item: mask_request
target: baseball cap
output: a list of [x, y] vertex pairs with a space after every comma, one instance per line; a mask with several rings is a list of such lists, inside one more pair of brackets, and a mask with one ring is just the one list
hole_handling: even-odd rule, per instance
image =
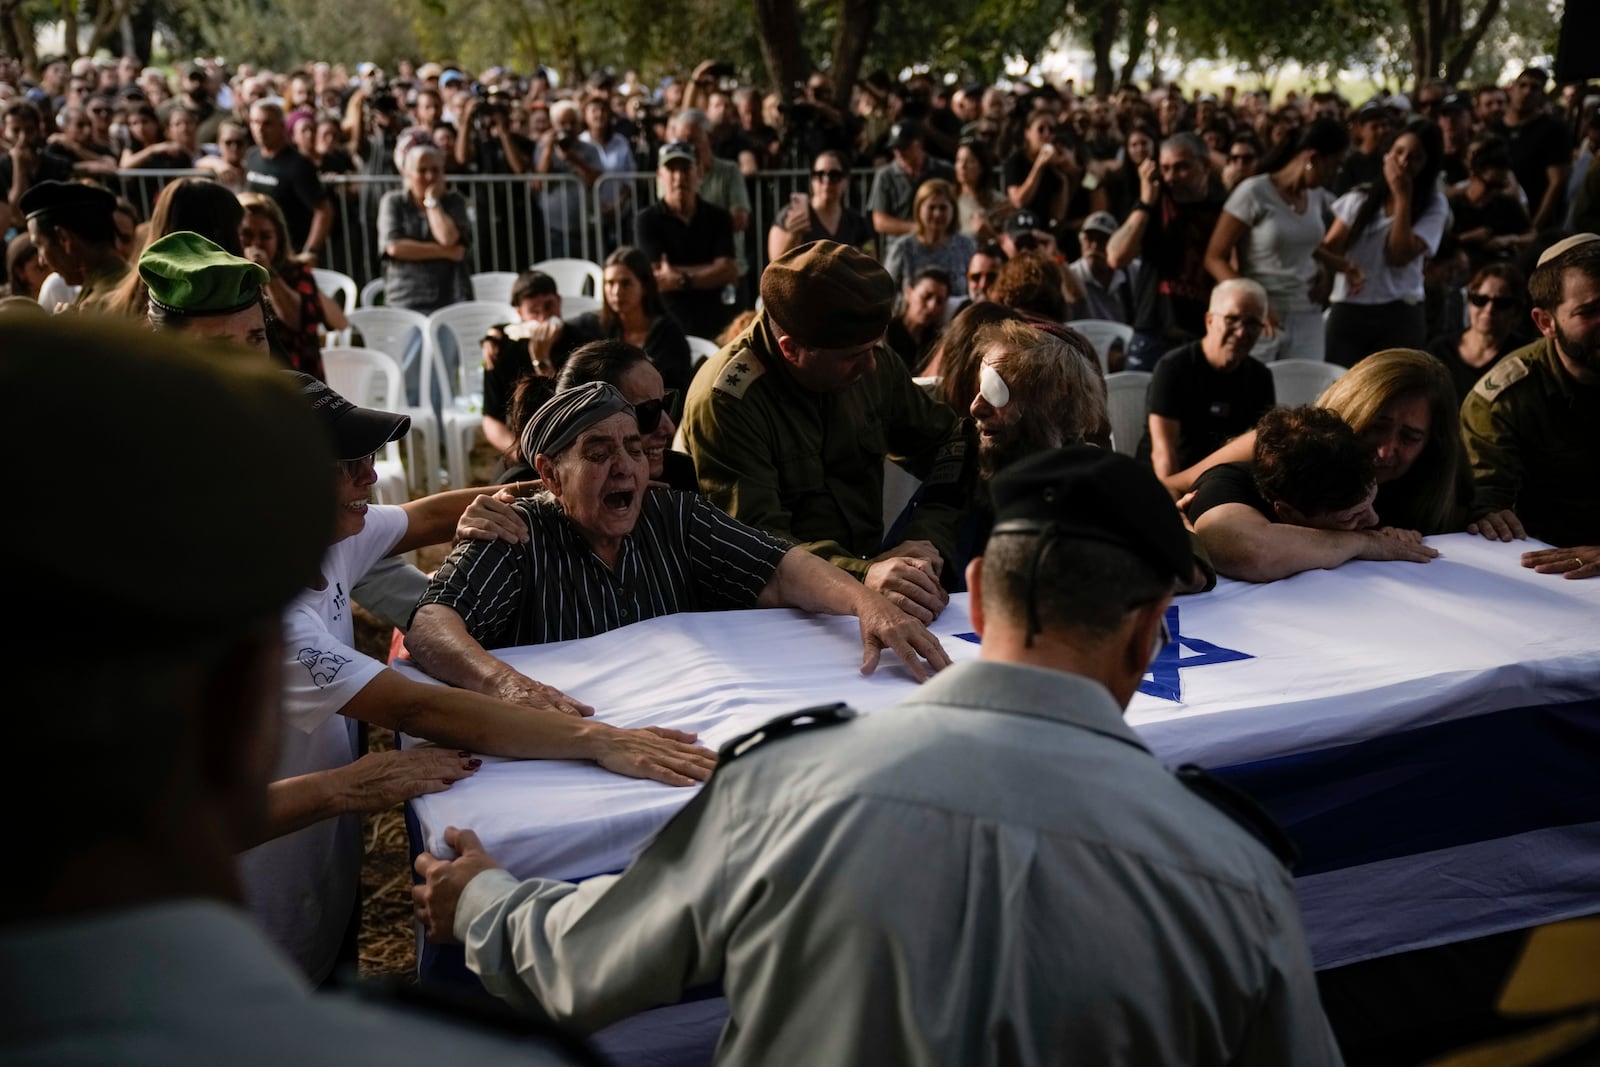
[[694, 146], [684, 141], [674, 141], [662, 146], [658, 156], [659, 165], [664, 166], [677, 161], [686, 161], [698, 164], [698, 154]]
[[[1037, 232], [1051, 232], [1055, 227], [1050, 220], [1042, 219], [1030, 210], [1024, 209], [1013, 213], [1007, 221], [1005, 227], [1005, 232], [1013, 236]], [[1116, 232], [1114, 227], [1111, 232]]]
[[310, 405], [327, 431], [334, 446], [335, 458], [342, 460], [360, 459], [373, 454], [390, 442], [403, 438], [410, 430], [411, 417], [356, 406], [321, 381], [307, 374], [289, 371], [302, 396]]
[[1119, 227], [1116, 219], [1110, 212], [1101, 211], [1090, 214], [1081, 225], [1081, 231], [1098, 233], [1108, 235], [1114, 234]]
[[894, 124], [889, 131], [888, 143], [891, 148], [903, 148], [923, 139], [923, 131], [920, 124], [910, 119]]

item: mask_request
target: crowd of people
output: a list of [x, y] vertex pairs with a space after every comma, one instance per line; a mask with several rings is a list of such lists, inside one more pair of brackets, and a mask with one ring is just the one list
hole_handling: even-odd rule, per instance
[[[262, 968], [262, 931], [316, 984], [349, 960], [359, 909], [359, 816], [470, 778], [485, 756], [589, 760], [611, 772], [704, 791], [622, 876], [573, 885], [501, 873], [468, 829], [447, 834], [455, 858], [418, 858], [417, 917], [432, 937], [463, 942], [488, 988], [532, 1014], [588, 1031], [720, 977], [734, 1018], [720, 1052], [729, 1062], [1025, 1062], [1067, 1046], [1098, 1062], [1338, 1063], [1274, 832], [1259, 815], [1161, 767], [1120, 717], [1165, 636], [1167, 606], [1227, 578], [1264, 583], [1358, 559], [1426, 565], [1435, 533], [1545, 541], [1520, 561], [1550, 580], [1600, 577], [1600, 168], [1600, 94], [1548, 94], [1543, 70], [1470, 92], [1436, 82], [1350, 108], [1338, 94], [1185, 93], [1173, 85], [1080, 97], [1068, 86], [960, 87], [871, 75], [845, 95], [819, 72], [794, 101], [763, 96], [711, 62], [649, 91], [630, 73], [557, 89], [546, 71], [308, 66], [282, 76], [202, 61], [183, 68], [181, 89], [135, 63], [82, 60], [25, 73], [2, 61], [6, 375], [60, 377], [58, 346], [77, 344], [90, 360], [73, 390], [100, 433], [140, 440], [156, 498], [184, 492], [192, 443], [122, 396], [207, 396], [208, 467], [233, 459], [273, 493], [228, 520], [248, 566], [182, 525], [197, 599], [82, 569], [85, 533], [49, 550], [25, 585], [25, 608], [62, 612], [63, 588], [98, 598], [134, 641], [166, 638], [165, 654], [86, 678], [96, 715], [35, 727], [41, 746], [83, 736], [125, 691], [177, 693], [170, 709], [137, 704], [178, 747], [151, 782], [105, 774], [147, 817], [59, 846], [25, 915], [59, 925], [0, 952], [41, 967], [147, 937], [132, 918], [94, 935], [71, 920], [198, 899], [243, 904], [257, 924], [205, 920]], [[643, 167], [658, 176], [648, 204], [619, 184], [595, 312], [566, 318], [554, 279], [529, 269], [484, 346], [484, 436], [505, 456], [497, 487], [458, 487], [395, 507], [370, 504], [377, 452], [408, 434], [408, 417], [355, 406], [324, 383], [321, 340], [348, 323], [310, 274], [336, 235], [327, 173], [395, 174], [400, 184], [370, 204], [389, 303], [428, 312], [466, 299], [473, 245], [513, 240], [515, 211], [544, 218], [548, 244], [519, 258], [581, 251], [573, 183]], [[898, 713], [852, 723], [847, 709], [809, 709], [760, 742], [715, 754], [681, 730], [608, 727], [581, 698], [513, 669], [497, 649], [581, 638], [678, 612], [775, 606], [857, 618], [865, 673], [888, 651], [924, 686]], [[203, 838], [181, 877], [56, 898], [91, 862], [172, 849], [178, 832]], [[1150, 371], [1146, 430], [1135, 457], [1113, 450], [1105, 377], [1120, 370]], [[424, 685], [354, 647], [353, 602], [395, 625], [414, 661], [448, 686]], [[1283, 358], [1347, 367], [1313, 405], [1279, 406], [1268, 364]], [[451, 178], [467, 172], [528, 175], [520, 206], [496, 227]], [[751, 182], [797, 163], [809, 180], [764, 234], [752, 233]], [[929, 627], [965, 591], [984, 660], [955, 666]], [[148, 220], [105, 184], [146, 168], [208, 171], [160, 183]], [[385, 754], [358, 751], [361, 722], [434, 743]], [[1127, 325], [1127, 345], [1101, 352], [1070, 324], [1088, 318]], [[886, 458], [919, 481], [902, 512], [884, 513]], [[425, 576], [399, 558], [420, 546], [455, 542], [441, 568]], [[354, 1040], [372, 1022], [322, 1015], [316, 1025]], [[310, 1011], [292, 997], [250, 1009], [258, 1020]], [[869, 195], [851, 205], [850, 174], [872, 171]], [[688, 338], [716, 339], [720, 350], [695, 362]]]

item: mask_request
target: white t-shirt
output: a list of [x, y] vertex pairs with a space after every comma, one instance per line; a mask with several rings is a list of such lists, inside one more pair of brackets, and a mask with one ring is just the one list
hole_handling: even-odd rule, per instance
[[[284, 726], [275, 780], [340, 767], [355, 760], [355, 723], [338, 712], [386, 666], [355, 650], [350, 590], [377, 561], [387, 556], [406, 531], [408, 517], [400, 507], [370, 505], [362, 532], [332, 545], [322, 561], [323, 589], [305, 589], [285, 611]], [[295, 958], [315, 982], [330, 974], [357, 896], [362, 849], [359, 815], [348, 815], [325, 820], [242, 853], [239, 866], [250, 908], [267, 932]]]
[[[1336, 273], [1330, 298], [1332, 302], [1371, 305], [1403, 301], [1420, 304], [1424, 296], [1424, 261], [1437, 251], [1448, 217], [1448, 204], [1442, 193], [1434, 191], [1431, 200], [1413, 222], [1412, 231], [1425, 243], [1426, 253], [1399, 267], [1390, 264], [1383, 251], [1392, 225], [1392, 217], [1380, 210], [1362, 233], [1351, 237], [1344, 257], [1359, 266], [1366, 278], [1358, 294], [1349, 294], [1347, 275]], [[1333, 210], [1336, 217], [1350, 227], [1365, 200], [1366, 193], [1356, 189], [1334, 201]]]
[[1282, 318], [1293, 312], [1311, 309], [1308, 287], [1317, 270], [1312, 256], [1326, 233], [1325, 214], [1332, 202], [1331, 194], [1320, 188], [1307, 189], [1305, 211], [1296, 211], [1285, 201], [1269, 175], [1259, 175], [1242, 181], [1228, 197], [1223, 210], [1246, 225], [1246, 236], [1239, 246], [1240, 273], [1265, 287], [1272, 309]]

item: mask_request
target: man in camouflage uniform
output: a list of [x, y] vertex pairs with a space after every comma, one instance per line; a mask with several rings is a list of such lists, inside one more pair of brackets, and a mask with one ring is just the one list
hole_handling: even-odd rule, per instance
[[1462, 405], [1461, 420], [1475, 485], [1473, 516], [1467, 531], [1503, 541], [1530, 535], [1558, 547], [1523, 554], [1523, 566], [1576, 579], [1600, 576], [1600, 235], [1580, 234], [1558, 243], [1542, 255], [1530, 282], [1534, 321], [1544, 338], [1510, 354], [1481, 379]]
[[[842, 244], [820, 240], [793, 250], [768, 266], [761, 280], [763, 309], [748, 329], [701, 368], [688, 394], [682, 431], [704, 494], [738, 520], [800, 544], [851, 573], [919, 621], [932, 622], [949, 599], [939, 579], [953, 557], [954, 527], [966, 502], [958, 484], [963, 446], [954, 413], [928, 398], [883, 341], [897, 292], [891, 277], [868, 255]], [[925, 482], [920, 504], [898, 545], [883, 546], [883, 488], [885, 455]]]

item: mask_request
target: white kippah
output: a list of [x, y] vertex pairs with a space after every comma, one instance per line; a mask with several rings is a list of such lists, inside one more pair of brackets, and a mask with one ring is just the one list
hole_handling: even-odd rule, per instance
[[1595, 241], [1600, 241], [1600, 235], [1592, 233], [1581, 233], [1566, 238], [1552, 245], [1539, 256], [1536, 266], [1541, 267], [1557, 257], [1573, 248]]

